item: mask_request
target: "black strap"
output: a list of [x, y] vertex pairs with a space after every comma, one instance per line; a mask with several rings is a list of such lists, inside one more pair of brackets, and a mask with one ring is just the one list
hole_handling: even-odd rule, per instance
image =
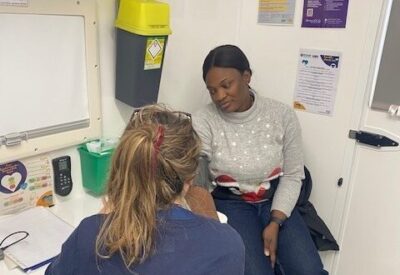
[[[3, 238], [3, 239], [0, 243], [0, 249], [3, 251], [9, 247], [19, 242], [20, 242], [29, 236], [29, 233], [26, 231], [17, 231], [10, 234]], [[26, 235], [6, 246], [2, 247], [1, 246], [8, 238], [17, 234], [24, 234]]]

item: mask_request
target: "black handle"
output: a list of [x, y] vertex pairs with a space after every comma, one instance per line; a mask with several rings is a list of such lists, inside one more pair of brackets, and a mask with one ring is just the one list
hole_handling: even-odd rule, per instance
[[357, 142], [371, 146], [378, 147], [378, 148], [383, 147], [395, 147], [399, 145], [399, 143], [385, 136], [373, 133], [362, 131], [349, 130], [349, 138], [355, 139]]

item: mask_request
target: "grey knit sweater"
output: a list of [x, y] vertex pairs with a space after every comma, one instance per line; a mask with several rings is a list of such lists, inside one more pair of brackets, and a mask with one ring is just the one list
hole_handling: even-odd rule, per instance
[[296, 203], [301, 187], [301, 179], [304, 178], [301, 130], [298, 120], [293, 110], [284, 104], [271, 99], [265, 98], [252, 91], [254, 95], [254, 102], [251, 108], [245, 112], [223, 113], [212, 103], [208, 104], [204, 109], [200, 110], [193, 115], [193, 124], [203, 143], [202, 152], [209, 162], [209, 170], [216, 183], [222, 186], [231, 187], [243, 194], [260, 192], [269, 188], [269, 180], [281, 176], [280, 181], [273, 200], [272, 208], [283, 212], [289, 217]]

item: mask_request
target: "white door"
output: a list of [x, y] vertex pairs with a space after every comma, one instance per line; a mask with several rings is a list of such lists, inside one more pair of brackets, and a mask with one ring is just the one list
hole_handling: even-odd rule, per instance
[[[341, 235], [341, 251], [337, 256], [335, 260], [334, 274], [341, 275], [353, 275], [400, 274], [400, 152], [400, 146], [375, 148], [358, 144], [354, 151], [351, 173], [350, 189], [347, 195], [347, 200]], [[385, 1], [382, 11], [380, 31], [381, 35], [377, 37], [375, 48], [376, 65], [372, 64], [366, 93], [363, 104], [363, 110], [358, 129], [387, 136], [398, 143], [400, 139], [400, 116], [391, 116], [386, 112], [373, 110], [369, 107], [371, 99], [370, 92], [374, 91], [384, 38], [391, 7], [392, 13], [400, 11], [400, 0]], [[398, 70], [393, 71], [393, 77], [399, 77]], [[396, 25], [398, 31], [398, 19]]]
[[[355, 151], [351, 181], [352, 189], [349, 193], [348, 207], [345, 217], [345, 224], [342, 236], [341, 251], [337, 256], [334, 275], [357, 275], [400, 274], [400, 156], [400, 151], [378, 151], [359, 145]], [[400, 119], [395, 123], [389, 120], [385, 114], [369, 110], [365, 115], [362, 128], [369, 131], [380, 132], [372, 127], [379, 126], [396, 134], [400, 140]]]

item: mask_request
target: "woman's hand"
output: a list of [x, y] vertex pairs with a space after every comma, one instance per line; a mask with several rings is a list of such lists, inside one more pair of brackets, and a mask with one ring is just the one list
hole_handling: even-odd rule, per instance
[[219, 220], [214, 202], [212, 197], [209, 191], [204, 188], [199, 186], [191, 185], [185, 196], [186, 201], [192, 211], [197, 214], [203, 216], [217, 220]]
[[279, 225], [273, 222], [269, 224], [268, 224], [263, 231], [262, 235], [264, 242], [264, 251], [265, 255], [270, 257], [270, 261], [272, 266], [273, 269], [276, 261], [276, 254], [278, 241], [279, 229]]
[[[270, 257], [270, 261], [272, 266], [272, 268], [274, 268], [276, 260], [276, 255], [278, 242], [278, 238], [280, 226], [286, 219], [287, 218], [285, 214], [281, 211], [277, 210], [272, 210], [271, 215], [271, 220], [269, 224], [267, 225], [263, 231], [262, 235], [264, 242], [264, 251], [265, 255]], [[279, 221], [281, 222], [277, 222], [277, 220]]]

